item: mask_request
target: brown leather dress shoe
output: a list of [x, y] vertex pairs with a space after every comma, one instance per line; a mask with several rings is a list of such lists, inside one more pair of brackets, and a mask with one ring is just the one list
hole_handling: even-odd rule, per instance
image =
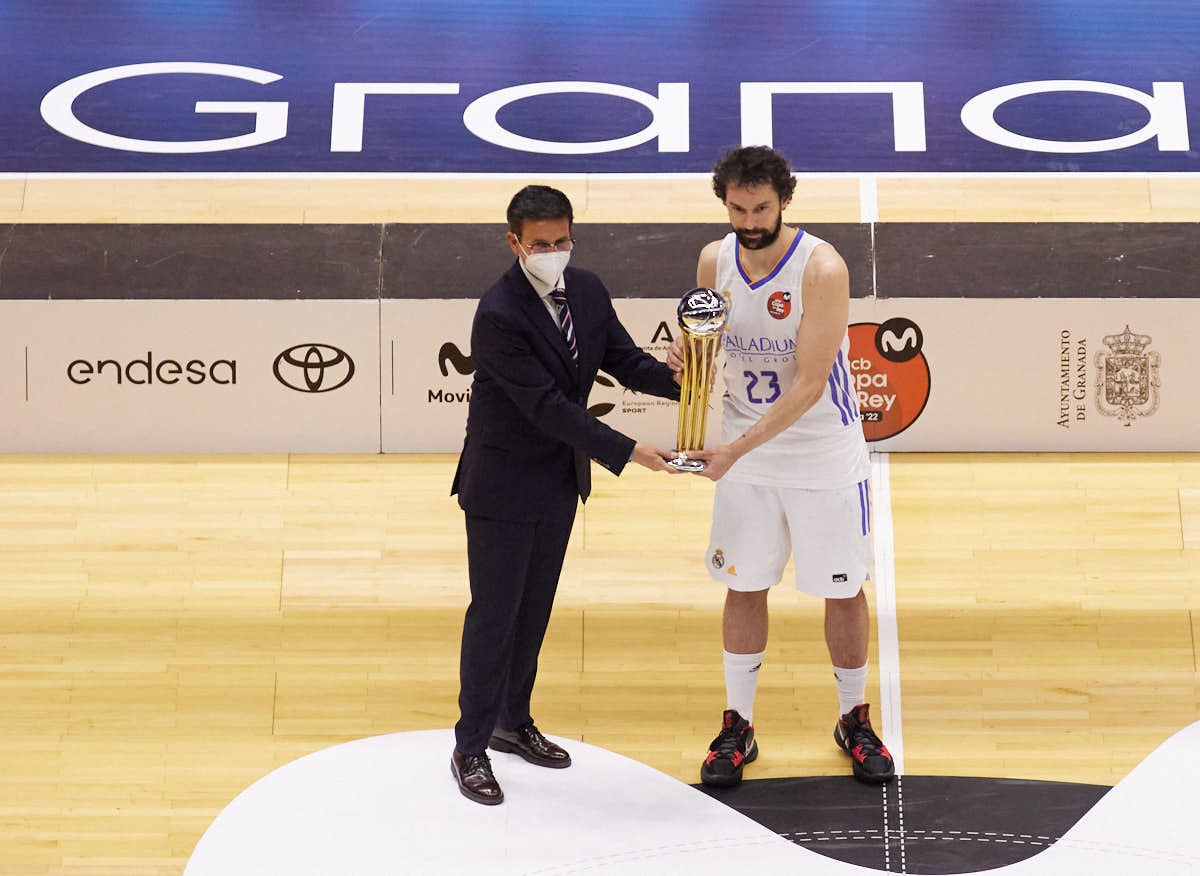
[[571, 766], [571, 759], [567, 751], [549, 740], [538, 730], [534, 724], [530, 723], [509, 732], [496, 727], [489, 741], [489, 747], [496, 751], [516, 753], [528, 762], [541, 766], [553, 768], [565, 768]]
[[451, 771], [462, 794], [469, 799], [485, 805], [495, 805], [503, 802], [503, 793], [493, 774], [489, 758], [486, 753], [471, 755], [463, 754], [456, 749], [452, 752]]

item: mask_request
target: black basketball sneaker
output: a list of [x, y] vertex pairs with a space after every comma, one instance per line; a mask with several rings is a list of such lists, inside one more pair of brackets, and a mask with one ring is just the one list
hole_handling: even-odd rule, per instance
[[860, 704], [840, 718], [834, 730], [834, 741], [851, 756], [854, 775], [860, 781], [871, 784], [881, 784], [892, 780], [895, 775], [894, 762], [886, 747], [873, 730], [870, 723], [868, 704]]
[[700, 769], [701, 781], [708, 786], [731, 787], [741, 783], [744, 765], [755, 760], [758, 754], [753, 727], [734, 709], [723, 711], [723, 728], [710, 744], [708, 753]]

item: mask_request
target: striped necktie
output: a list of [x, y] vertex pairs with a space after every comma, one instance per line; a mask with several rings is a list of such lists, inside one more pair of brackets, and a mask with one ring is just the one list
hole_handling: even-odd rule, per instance
[[567, 302], [565, 290], [561, 289], [554, 289], [550, 294], [552, 300], [558, 308], [560, 328], [574, 361], [578, 361], [578, 351], [571, 317]]

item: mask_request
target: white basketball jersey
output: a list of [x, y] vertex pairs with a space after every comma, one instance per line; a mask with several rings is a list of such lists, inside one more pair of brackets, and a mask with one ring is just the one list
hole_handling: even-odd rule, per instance
[[[739, 263], [737, 236], [731, 232], [721, 242], [716, 265], [716, 290], [725, 296], [731, 305], [723, 340], [725, 393], [723, 401], [723, 433], [726, 444], [740, 437], [793, 383], [797, 367], [796, 344], [802, 313], [802, 275], [813, 250], [824, 241], [800, 230], [786, 254], [768, 276], [751, 283]], [[848, 364], [849, 340], [845, 334], [820, 399], [788, 429], [741, 457], [725, 477], [746, 482], [814, 489], [831, 489], [856, 483], [869, 477], [869, 463], [856, 395]]]

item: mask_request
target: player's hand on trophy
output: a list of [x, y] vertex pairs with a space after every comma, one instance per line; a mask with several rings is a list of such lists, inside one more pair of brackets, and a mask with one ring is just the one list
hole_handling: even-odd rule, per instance
[[690, 450], [686, 452], [688, 460], [699, 460], [705, 462], [705, 468], [694, 473], [714, 481], [719, 480], [736, 461], [738, 457], [729, 445], [721, 445], [711, 449]]
[[675, 458], [675, 453], [661, 450], [651, 445], [636, 442], [633, 453], [633, 461], [652, 471], [666, 471], [670, 473], [680, 473], [678, 469], [666, 463]]
[[685, 366], [684, 336], [680, 335], [672, 340], [667, 352], [666, 362], [673, 372], [676, 383], [681, 383]]

